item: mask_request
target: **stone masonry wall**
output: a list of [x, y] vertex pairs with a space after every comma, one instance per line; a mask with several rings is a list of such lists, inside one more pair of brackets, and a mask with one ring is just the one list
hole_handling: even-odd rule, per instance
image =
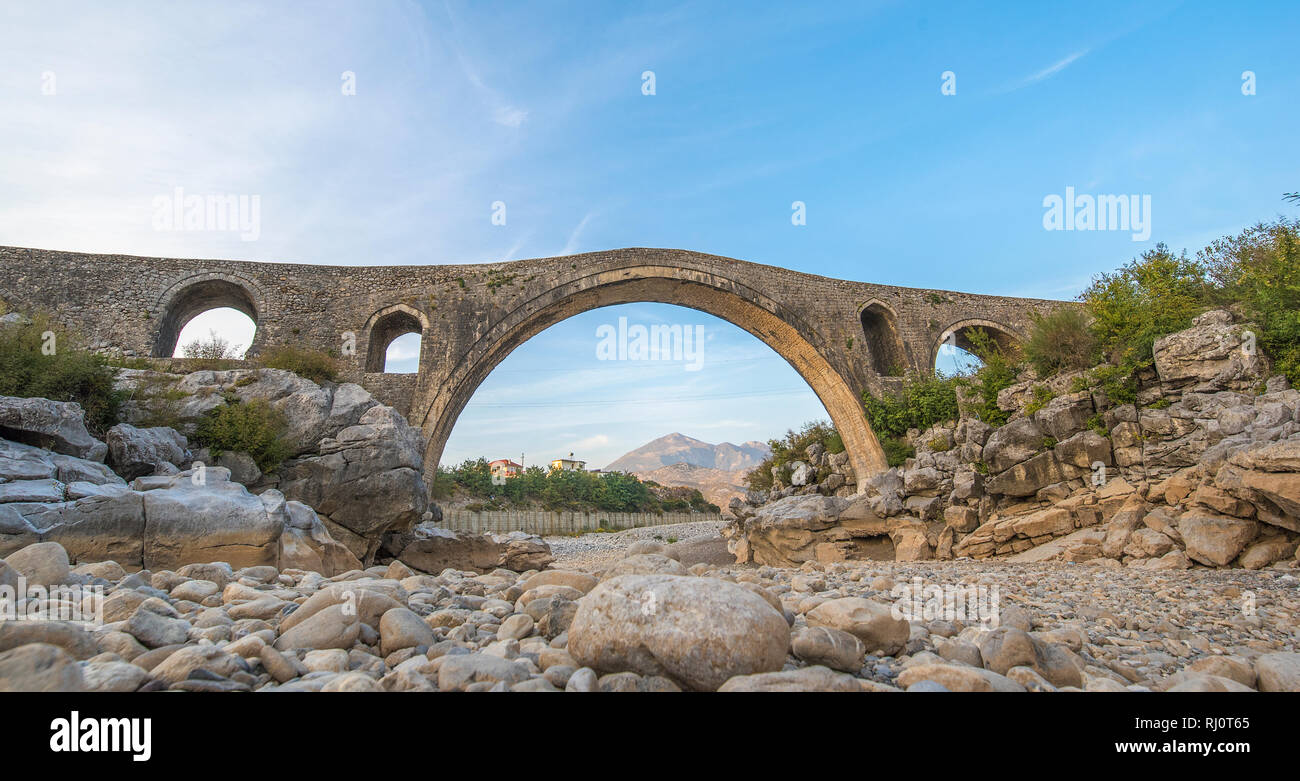
[[[960, 341], [965, 328], [977, 324], [1014, 338], [1026, 333], [1033, 316], [1067, 304], [1062, 302], [904, 288], [829, 278], [683, 250], [637, 248], [495, 264], [416, 266], [334, 266], [99, 255], [0, 246], [0, 296], [15, 308], [47, 311], [88, 338], [94, 348], [130, 356], [170, 355], [179, 330], [190, 317], [215, 306], [230, 306], [247, 312], [258, 324], [250, 355], [283, 343], [341, 354], [345, 379], [366, 385], [380, 398], [406, 410], [427, 439], [426, 470], [435, 468], [455, 420], [481, 381], [515, 347], [549, 325], [591, 308], [643, 300], [690, 306], [728, 320], [756, 335], [790, 362], [809, 382], [842, 432], [860, 480], [884, 467], [878, 444], [862, 419], [859, 393], [865, 388], [877, 391], [890, 380], [877, 371], [867, 345], [886, 345], [914, 371], [931, 368], [939, 345], [950, 332]], [[423, 330], [419, 373], [413, 380], [365, 372], [369, 351], [384, 349], [405, 323]], [[862, 312], [870, 306], [870, 333], [864, 333]]]

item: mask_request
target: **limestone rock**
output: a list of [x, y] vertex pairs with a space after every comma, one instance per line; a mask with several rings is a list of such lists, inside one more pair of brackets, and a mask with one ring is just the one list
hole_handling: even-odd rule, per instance
[[1189, 558], [1210, 566], [1226, 566], [1234, 560], [1257, 535], [1259, 527], [1258, 522], [1213, 514], [1209, 512], [1194, 510], [1183, 515], [1179, 520], [1179, 530], [1186, 544], [1186, 553]]
[[74, 402], [61, 402], [40, 398], [21, 398], [0, 396], [0, 436], [10, 440], [101, 463], [107, 454], [107, 444], [90, 436], [84, 422], [84, 413], [80, 405]]
[[60, 648], [45, 644], [33, 643], [0, 653], [0, 692], [79, 692], [85, 690], [83, 675], [75, 660]]
[[331, 522], [351, 532], [360, 542], [341, 538], [360, 559], [368, 560], [377, 548], [383, 533], [408, 531], [418, 523], [428, 508], [427, 490], [422, 476], [424, 444], [419, 431], [411, 426], [391, 407], [375, 406], [364, 411], [357, 425], [346, 427], [333, 437], [320, 440], [318, 455], [308, 455], [285, 463], [280, 470], [280, 489], [288, 499], [300, 501], [312, 507]]
[[128, 480], [145, 475], [154, 474], [162, 463], [177, 466], [187, 463], [188, 441], [184, 435], [173, 429], [165, 427], [138, 428], [126, 423], [119, 423], [108, 430], [105, 437], [108, 448], [108, 462], [118, 474]]
[[1243, 350], [1243, 333], [1250, 329], [1244, 325], [1234, 325], [1232, 313], [1224, 310], [1213, 310], [1196, 317], [1189, 329], [1155, 339], [1154, 348], [1155, 369], [1162, 383], [1173, 386], [1191, 386], [1198, 391], [1208, 391], [1249, 388], [1263, 380], [1267, 375], [1268, 367], [1260, 351]]
[[903, 650], [909, 638], [910, 630], [908, 622], [893, 615], [890, 607], [871, 600], [855, 597], [847, 597], [825, 601], [807, 613], [806, 617], [810, 626], [823, 626], [846, 632], [858, 638], [869, 652], [879, 652], [885, 655], [891, 655]]
[[627, 575], [603, 582], [582, 599], [568, 634], [568, 650], [579, 663], [602, 672], [630, 672], [667, 677], [690, 689], [713, 691], [733, 676], [778, 671], [783, 664], [790, 636], [785, 619], [759, 596], [728, 582], [713, 579], [670, 575]]

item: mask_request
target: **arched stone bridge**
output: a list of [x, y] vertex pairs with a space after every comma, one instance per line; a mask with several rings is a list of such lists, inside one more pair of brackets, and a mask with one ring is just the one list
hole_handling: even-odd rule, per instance
[[[1003, 343], [1023, 338], [1035, 313], [1046, 313], [1064, 302], [896, 287], [828, 278], [733, 259], [682, 250], [630, 248], [571, 256], [478, 265], [356, 267], [103, 255], [0, 247], [0, 294], [13, 308], [48, 311], [91, 340], [92, 346], [133, 356], [172, 356], [181, 328], [195, 315], [216, 307], [232, 307], [249, 315], [258, 325], [249, 356], [282, 344], [326, 350], [341, 356], [345, 379], [361, 383], [379, 398], [401, 409], [427, 436], [426, 470], [434, 470], [456, 419], [481, 382], [514, 348], [552, 324], [596, 307], [635, 302], [659, 302], [689, 307], [720, 317], [753, 334], [787, 360], [812, 387], [841, 433], [860, 483], [886, 464], [879, 444], [865, 419], [859, 395], [864, 388], [878, 392], [907, 370], [932, 370], [939, 346], [951, 336], [962, 347], [971, 328], [982, 327]], [[418, 375], [383, 374], [385, 350], [393, 338], [411, 332], [422, 333]]]

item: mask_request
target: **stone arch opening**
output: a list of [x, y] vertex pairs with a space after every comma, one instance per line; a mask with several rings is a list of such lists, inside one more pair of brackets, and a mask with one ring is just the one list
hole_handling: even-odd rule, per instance
[[[256, 298], [244, 284], [220, 277], [213, 277], [186, 282], [174, 289], [161, 307], [161, 315], [153, 351], [153, 357], [172, 357], [176, 351], [182, 329], [197, 317], [212, 310], [229, 309], [245, 315], [254, 324], [254, 339], [259, 321], [259, 313]], [[251, 342], [243, 347], [251, 348]]]
[[416, 363], [418, 367], [419, 352], [423, 349], [423, 338], [425, 331], [425, 323], [420, 313], [412, 307], [400, 304], [382, 310], [373, 317], [370, 325], [365, 362], [365, 371], [371, 373], [381, 373], [390, 372], [388, 357], [389, 349], [398, 340], [411, 334], [418, 336], [418, 342], [414, 345]]
[[875, 301], [863, 306], [860, 312], [860, 319], [865, 343], [871, 367], [879, 376], [901, 376], [907, 367], [906, 354], [902, 338], [898, 331], [896, 314], [892, 310], [881, 302]]
[[425, 460], [426, 472], [436, 469], [447, 440], [462, 410], [487, 375], [514, 349], [549, 326], [585, 311], [611, 305], [644, 302], [672, 304], [702, 311], [729, 322], [755, 336], [788, 362], [813, 390], [841, 435], [862, 491], [869, 476], [887, 468], [883, 450], [865, 418], [858, 394], [809, 339], [813, 333], [796, 314], [738, 282], [694, 269], [664, 266], [642, 266], [602, 272], [561, 284], [515, 309], [483, 333], [448, 375], [447, 381], [425, 390], [429, 397], [415, 407], [423, 410], [422, 428], [428, 441]]
[[937, 372], [943, 368], [949, 374], [953, 368], [967, 367], [970, 371], [982, 365], [983, 361], [979, 357], [976, 343], [971, 339], [974, 331], [982, 331], [992, 340], [992, 344], [1005, 355], [1012, 355], [1018, 352], [1022, 338], [1017, 332], [1005, 325], [989, 320], [977, 318], [970, 318], [953, 323], [943, 330], [931, 353], [931, 364]]

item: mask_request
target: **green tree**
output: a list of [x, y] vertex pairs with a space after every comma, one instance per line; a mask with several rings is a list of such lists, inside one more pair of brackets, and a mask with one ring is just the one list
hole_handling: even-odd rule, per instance
[[1281, 218], [1273, 222], [1256, 224], [1237, 235], [1216, 240], [1198, 254], [1215, 285], [1213, 297], [1215, 304], [1236, 306], [1259, 326], [1258, 343], [1275, 362], [1277, 370], [1286, 375], [1293, 386], [1300, 385], [1300, 218], [1291, 219]]
[[1092, 319], [1092, 328], [1099, 346], [1110, 360], [1117, 365], [1138, 365], [1151, 361], [1154, 341], [1161, 336], [1187, 328], [1193, 318], [1206, 308], [1210, 292], [1205, 267], [1183, 253], [1175, 256], [1162, 242], [1113, 273], [1099, 274], [1081, 296]]

